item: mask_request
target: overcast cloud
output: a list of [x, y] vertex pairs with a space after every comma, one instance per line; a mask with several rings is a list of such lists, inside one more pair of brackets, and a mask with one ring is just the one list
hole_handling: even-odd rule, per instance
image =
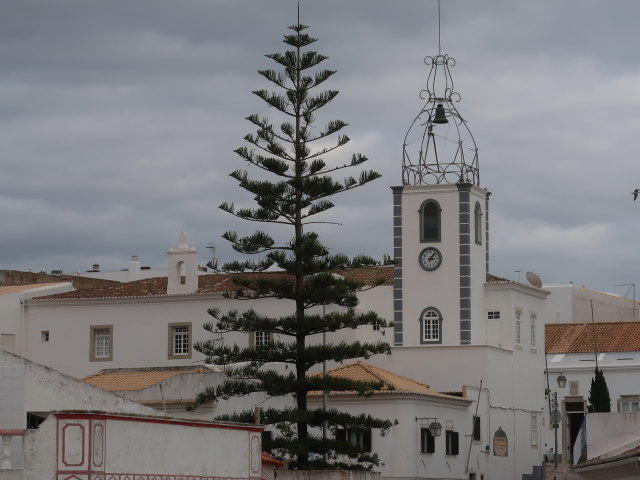
[[[237, 257], [220, 236], [226, 229], [253, 230], [216, 208], [224, 200], [246, 205], [251, 201], [227, 174], [245, 166], [233, 152], [252, 128], [243, 118], [252, 113], [273, 115], [250, 90], [270, 87], [255, 71], [272, 66], [264, 54], [283, 50], [282, 36], [297, 17], [295, 0], [3, 0], [0, 21], [0, 136], [2, 173], [0, 177], [0, 268], [82, 271], [99, 262], [104, 270], [124, 268], [131, 255], [138, 255], [145, 266], [164, 267], [166, 250], [183, 229], [197, 243], [205, 264], [206, 244], [213, 241], [223, 262]], [[545, 283], [575, 283], [624, 295], [628, 288], [615, 286], [639, 280], [640, 201], [633, 203], [630, 192], [639, 185], [640, 94], [639, 3], [635, 0], [610, 2], [579, 0], [498, 1], [443, 0], [442, 50], [455, 58], [454, 82], [463, 99], [457, 108], [468, 121], [480, 151], [481, 185], [491, 190], [491, 272], [518, 280], [517, 270], [538, 272]], [[337, 198], [330, 217], [343, 225], [320, 229], [333, 252], [366, 253], [379, 257], [392, 251], [391, 187], [401, 184], [401, 150], [405, 132], [422, 105], [418, 96], [428, 73], [422, 58], [438, 52], [436, 0], [302, 0], [302, 21], [319, 40], [314, 49], [330, 57], [325, 66], [339, 71], [327, 85], [342, 92], [320, 118], [346, 120], [351, 141], [333, 160], [359, 152], [371, 158], [368, 166], [384, 174], [382, 179]]]

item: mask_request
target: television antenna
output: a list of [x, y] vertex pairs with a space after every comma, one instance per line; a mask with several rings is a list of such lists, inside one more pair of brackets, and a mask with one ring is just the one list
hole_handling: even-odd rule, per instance
[[636, 299], [636, 284], [634, 283], [630, 283], [626, 284], [620, 284], [615, 286], [628, 286], [629, 288], [625, 294], [624, 297], [625, 299], [631, 290], [633, 293], [633, 317], [632, 321], [636, 321], [637, 302]]
[[206, 248], [209, 252], [209, 256], [204, 258], [208, 260], [206, 266], [211, 269], [215, 272], [218, 272], [218, 262], [219, 258], [216, 255], [216, 246], [215, 242], [207, 242]]

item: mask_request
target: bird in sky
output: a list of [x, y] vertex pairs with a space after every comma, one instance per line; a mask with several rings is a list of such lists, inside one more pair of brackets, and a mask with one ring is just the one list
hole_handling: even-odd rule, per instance
[[633, 196], [633, 200], [635, 201], [640, 193], [640, 189], [638, 188], [631, 192], [631, 193]]

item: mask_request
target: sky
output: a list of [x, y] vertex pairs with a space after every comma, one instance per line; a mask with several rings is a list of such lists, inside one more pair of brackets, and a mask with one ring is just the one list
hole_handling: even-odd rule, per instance
[[[255, 112], [282, 121], [250, 91], [271, 87], [256, 70], [275, 67], [265, 54], [283, 51], [282, 37], [296, 20], [295, 0], [3, 0], [0, 23], [0, 269], [85, 271], [97, 262], [104, 270], [125, 268], [132, 255], [138, 255], [143, 265], [166, 267], [166, 251], [183, 230], [198, 247], [203, 265], [211, 253], [205, 246], [213, 242], [220, 262], [239, 259], [221, 235], [228, 229], [250, 234], [257, 226], [237, 220], [217, 207], [224, 201], [250, 207], [252, 198], [227, 174], [246, 165], [233, 152], [253, 130], [245, 117]], [[479, 149], [480, 183], [491, 192], [491, 273], [524, 282], [524, 271], [536, 272], [546, 284], [575, 284], [623, 295], [640, 279], [640, 201], [634, 202], [630, 193], [640, 185], [638, 143], [640, 132], [640, 52], [638, 48], [640, 5], [636, 0], [592, 1], [442, 0], [441, 50], [457, 60], [451, 74], [462, 100], [456, 106], [469, 125]], [[323, 65], [338, 72], [325, 85], [341, 92], [318, 116], [321, 122], [336, 118], [346, 121], [351, 142], [326, 160], [340, 162], [359, 152], [370, 158], [366, 166], [383, 174], [381, 179], [335, 198], [329, 219], [340, 224], [320, 227], [320, 234], [333, 253], [365, 253], [379, 258], [392, 252], [391, 186], [401, 185], [402, 140], [422, 104], [419, 95], [429, 72], [422, 59], [439, 51], [436, 0], [301, 0], [301, 20], [318, 40], [313, 49], [330, 57]], [[290, 238], [290, 231], [276, 231], [280, 239]]]

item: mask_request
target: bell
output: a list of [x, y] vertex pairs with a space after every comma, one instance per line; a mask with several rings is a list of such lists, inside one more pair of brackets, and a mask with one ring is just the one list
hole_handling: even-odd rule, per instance
[[437, 124], [444, 124], [448, 123], [448, 119], [446, 118], [445, 109], [444, 109], [442, 104], [437, 104], [435, 111], [435, 115], [433, 120], [432, 123]]

